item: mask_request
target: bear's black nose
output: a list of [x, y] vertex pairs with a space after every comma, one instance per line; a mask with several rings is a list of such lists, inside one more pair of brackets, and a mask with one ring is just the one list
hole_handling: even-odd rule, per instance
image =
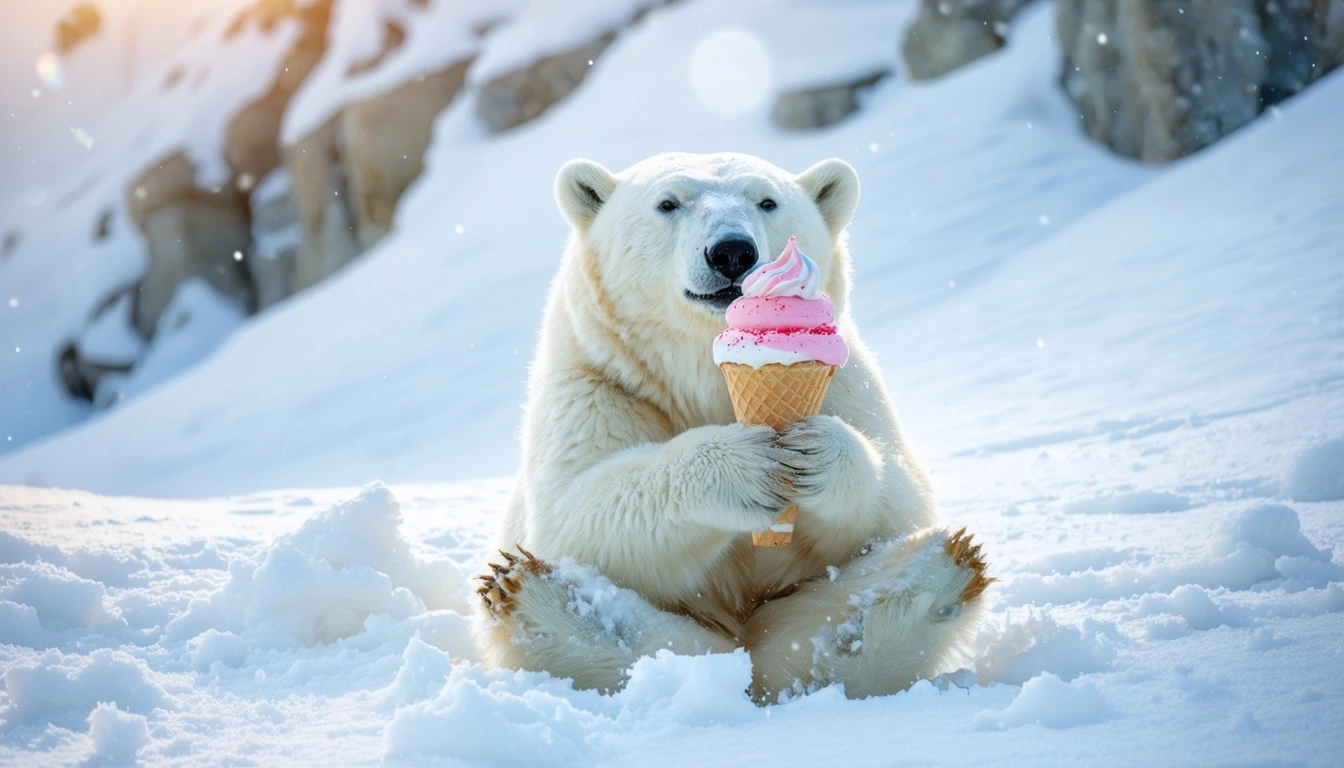
[[754, 267], [758, 258], [756, 249], [753, 243], [739, 239], [723, 240], [705, 251], [705, 255], [708, 266], [730, 280], [736, 280]]

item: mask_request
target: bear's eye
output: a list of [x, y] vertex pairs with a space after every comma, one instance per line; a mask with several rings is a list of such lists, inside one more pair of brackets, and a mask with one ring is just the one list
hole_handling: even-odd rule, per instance
[[760, 208], [767, 211], [774, 210], [777, 206], [776, 202], [772, 199], [766, 197], [759, 205]]
[[659, 210], [665, 213], [669, 213], [677, 209], [679, 206], [676, 201], [668, 199], [661, 202], [658, 207]]

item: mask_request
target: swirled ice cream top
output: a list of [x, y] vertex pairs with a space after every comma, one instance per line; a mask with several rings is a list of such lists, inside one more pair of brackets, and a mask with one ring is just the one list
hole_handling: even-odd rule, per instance
[[820, 272], [815, 263], [798, 248], [796, 238], [791, 236], [783, 252], [773, 262], [757, 268], [746, 277], [742, 286], [743, 295], [751, 297], [796, 297], [816, 301], [821, 295]]
[[821, 291], [821, 274], [817, 265], [799, 249], [795, 238], [791, 237], [779, 258], [751, 272], [743, 282], [743, 295], [728, 306], [726, 313], [727, 329], [714, 341], [714, 361], [716, 365], [728, 362], [760, 367], [771, 363], [787, 365], [814, 360], [836, 366], [844, 365], [848, 356], [848, 346], [834, 327], [835, 316], [833, 304]]

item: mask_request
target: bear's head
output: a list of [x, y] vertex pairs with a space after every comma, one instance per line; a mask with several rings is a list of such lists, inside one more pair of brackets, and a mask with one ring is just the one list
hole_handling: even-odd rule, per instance
[[842, 312], [848, 288], [848, 258], [843, 235], [859, 200], [859, 184], [855, 169], [840, 159], [825, 160], [796, 175], [747, 154], [659, 154], [616, 174], [589, 160], [573, 160], [560, 169], [554, 189], [561, 212], [573, 227], [578, 258], [587, 261], [581, 266], [599, 285], [613, 313], [630, 315], [632, 319], [661, 318], [666, 328], [702, 333], [722, 327], [726, 306], [741, 294], [742, 279], [757, 265], [774, 260], [792, 235], [823, 272], [825, 289]]

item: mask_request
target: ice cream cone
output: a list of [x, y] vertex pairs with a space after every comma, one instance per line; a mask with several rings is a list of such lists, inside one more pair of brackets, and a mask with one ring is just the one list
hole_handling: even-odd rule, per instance
[[[720, 365], [730, 391], [735, 412], [740, 423], [769, 426], [778, 430], [805, 417], [818, 414], [836, 367], [819, 361], [805, 361], [788, 365], [770, 364], [759, 367], [729, 362]], [[791, 505], [776, 520], [769, 530], [752, 534], [755, 546], [785, 546], [791, 543], [797, 512], [797, 505]]]

